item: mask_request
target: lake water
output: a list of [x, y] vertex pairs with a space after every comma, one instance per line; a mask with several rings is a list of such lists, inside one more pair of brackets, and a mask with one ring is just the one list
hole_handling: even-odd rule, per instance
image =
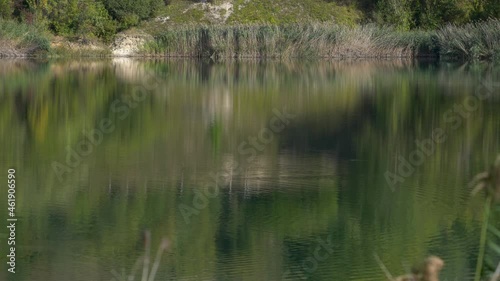
[[[151, 231], [151, 263], [164, 236], [170, 244], [159, 264], [156, 280], [363, 280], [384, 280], [384, 274], [374, 257], [376, 253], [394, 276], [407, 272], [411, 264], [431, 254], [440, 256], [446, 263], [441, 275], [442, 280], [469, 280], [473, 275], [478, 250], [483, 198], [471, 198], [467, 184], [475, 174], [487, 168], [500, 150], [500, 100], [499, 93], [500, 68], [494, 65], [388, 61], [270, 62], [251, 61], [216, 63], [187, 60], [114, 60], [44, 61], [0, 60], [0, 173], [6, 182], [8, 168], [16, 168], [16, 274], [7, 273], [7, 230], [0, 231], [1, 280], [124, 280], [145, 250], [145, 230]], [[2, 192], [0, 217], [7, 226], [7, 192]]]

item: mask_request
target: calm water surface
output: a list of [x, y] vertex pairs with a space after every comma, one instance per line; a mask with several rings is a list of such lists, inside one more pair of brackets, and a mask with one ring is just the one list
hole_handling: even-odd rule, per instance
[[[500, 150], [500, 98], [494, 89], [484, 99], [473, 96], [488, 91], [483, 85], [500, 80], [500, 68], [490, 65], [419, 63], [390, 61], [332, 62], [312, 63], [246, 62], [217, 64], [193, 61], [138, 61], [123, 59], [106, 61], [44, 61], [0, 60], [0, 174], [7, 180], [7, 168], [17, 169], [17, 274], [6, 274], [6, 229], [0, 236], [1, 280], [125, 280], [144, 251], [144, 230], [151, 230], [153, 257], [163, 236], [168, 237], [170, 245], [160, 263], [157, 280], [381, 280], [385, 277], [374, 257], [375, 252], [394, 275], [405, 273], [412, 263], [430, 254], [439, 255], [447, 262], [442, 274], [442, 280], [468, 280], [474, 271], [481, 220], [481, 198], [470, 199], [467, 184], [474, 174], [484, 169]], [[440, 129], [444, 139], [442, 143], [434, 143], [422, 159], [418, 143], [429, 143], [435, 129]], [[402, 176], [396, 170], [411, 156], [419, 162]], [[0, 215], [4, 223], [7, 216], [6, 192], [2, 192]], [[387, 171], [400, 176], [396, 185], [389, 185], [385, 176]]]

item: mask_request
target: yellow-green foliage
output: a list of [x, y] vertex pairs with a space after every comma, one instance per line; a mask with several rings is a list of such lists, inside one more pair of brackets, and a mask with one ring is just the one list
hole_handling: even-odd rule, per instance
[[[281, 24], [315, 22], [332, 22], [338, 24], [353, 26], [361, 22], [376, 22], [382, 25], [390, 25], [400, 30], [421, 29], [436, 29], [448, 24], [464, 24], [474, 21], [500, 16], [500, 1], [494, 0], [469, 1], [465, 0], [331, 0], [213, 0], [211, 5], [202, 5], [200, 0], [171, 0], [165, 8], [159, 11], [159, 15], [163, 17], [170, 17], [168, 24], [201, 23], [213, 23], [209, 16], [211, 7], [225, 3], [230, 3], [233, 7], [227, 20], [215, 20], [216, 23], [241, 24]], [[158, 22], [150, 25], [160, 28]], [[221, 15], [216, 19], [221, 19]]]
[[[353, 25], [360, 21], [362, 17], [362, 13], [353, 5], [341, 5], [334, 1], [330, 2], [322, 0], [254, 0], [250, 1], [240, 0], [228, 0], [226, 1], [215, 1], [213, 5], [219, 5], [225, 2], [230, 2], [233, 6], [232, 12], [226, 23], [235, 24], [262, 23], [278, 24], [289, 23], [320, 22], [329, 21], [341, 24]], [[208, 10], [201, 5], [193, 5], [193, 3], [202, 1], [173, 0], [159, 12], [159, 16], [166, 17], [170, 17], [169, 23], [177, 24], [190, 23], [210, 23], [207, 16]]]
[[342, 24], [353, 25], [361, 19], [361, 13], [353, 6], [346, 6], [340, 5], [335, 2], [328, 2], [321, 0], [277, 0], [273, 1], [261, 0], [248, 1], [242, 0], [234, 0], [234, 11], [228, 20], [231, 23], [272, 23], [276, 24], [285, 23], [297, 23], [325, 21], [330, 21]]

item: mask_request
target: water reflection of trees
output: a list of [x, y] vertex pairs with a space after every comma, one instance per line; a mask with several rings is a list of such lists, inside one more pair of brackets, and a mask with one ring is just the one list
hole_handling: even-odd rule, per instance
[[[414, 139], [427, 137], [432, 128], [445, 125], [441, 114], [474, 90], [479, 78], [486, 74], [498, 78], [498, 70], [487, 66], [442, 66], [396, 62], [263, 63], [258, 61], [217, 65], [191, 61], [147, 62], [116, 61], [112, 62], [47, 63], [41, 65], [28, 62], [24, 65], [16, 62], [14, 71], [2, 71], [0, 103], [0, 145], [5, 149], [0, 166], [17, 165], [24, 175], [19, 197], [20, 209], [28, 223], [21, 225], [19, 240], [25, 241], [21, 260], [34, 269], [23, 274], [35, 274], [43, 279], [42, 264], [53, 264], [52, 272], [61, 276], [87, 276], [110, 271], [105, 265], [99, 265], [103, 260], [118, 268], [132, 263], [141, 251], [141, 231], [150, 227], [157, 239], [166, 234], [173, 240], [173, 251], [165, 261], [162, 273], [185, 278], [203, 272], [215, 280], [224, 268], [247, 268], [253, 280], [279, 276], [281, 268], [301, 263], [295, 247], [310, 245], [317, 236], [333, 232], [338, 247], [336, 257], [320, 265], [317, 275], [335, 268], [343, 280], [354, 267], [365, 266], [369, 274], [379, 274], [374, 262], [368, 259], [374, 250], [383, 248], [383, 258], [389, 267], [398, 268], [401, 260], [408, 260], [434, 249], [465, 258], [451, 262], [450, 267], [467, 273], [468, 250], [475, 245], [465, 238], [476, 229], [473, 209], [461, 207], [467, 204], [466, 191], [460, 188], [482, 163], [491, 162], [490, 151], [499, 151], [497, 98], [486, 102], [450, 138], [395, 194], [386, 186], [383, 176], [384, 170], [394, 164], [394, 151], [406, 156], [415, 148]], [[229, 169], [236, 161], [245, 163], [246, 159], [237, 152], [238, 145], [250, 136], [256, 136], [271, 118], [273, 109], [285, 106], [298, 115], [297, 119], [239, 174], [221, 184], [223, 191], [187, 226], [176, 208], [181, 203], [191, 204], [195, 189], [206, 183], [210, 172]], [[83, 131], [92, 129], [104, 117], [109, 116], [112, 101], [129, 95], [133, 84], [140, 83], [145, 72], [161, 77], [161, 85], [123, 121], [116, 120], [116, 129], [63, 183], [59, 183], [51, 169], [51, 161], [64, 159], [66, 145], [73, 145], [81, 139]], [[68, 267], [64, 261], [69, 256], [87, 264], [85, 272], [79, 267]], [[442, 236], [467, 245], [461, 248], [443, 246]], [[70, 247], [81, 254], [76, 256], [65, 250], [49, 250]], [[274, 265], [273, 271], [262, 264]], [[284, 258], [283, 251], [292, 251]]]

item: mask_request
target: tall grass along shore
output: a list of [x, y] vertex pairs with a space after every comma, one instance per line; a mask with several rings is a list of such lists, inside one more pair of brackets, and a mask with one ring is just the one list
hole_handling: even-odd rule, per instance
[[443, 57], [468, 59], [469, 60], [500, 60], [500, 20], [496, 19], [492, 19], [485, 22], [467, 24], [463, 26], [449, 25], [442, 28], [437, 31], [435, 36], [439, 47], [440, 52]]
[[327, 23], [280, 25], [210, 25], [206, 26], [196, 25], [179, 26], [165, 29], [154, 36], [154, 40], [145, 44], [140, 54], [151, 56], [182, 57], [243, 58], [396, 58], [441, 57], [446, 59], [477, 60], [485, 60], [498, 59], [500, 51], [500, 20], [492, 19], [488, 21], [461, 26], [449, 25], [434, 31], [399, 31], [390, 27], [379, 27], [372, 25], [367, 25], [353, 28]]
[[352, 28], [326, 23], [318, 23], [314, 24], [266, 25], [236, 25], [232, 26], [220, 25], [203, 26], [197, 25], [191, 25], [169, 28], [156, 35], [154, 41], [146, 44], [141, 52], [146, 55], [173, 57], [202, 57], [225, 58], [328, 58], [341, 57], [350, 58], [393, 57], [398, 58], [433, 55], [432, 38], [432, 33], [422, 31], [400, 32], [390, 28], [381, 28], [369, 25]]

